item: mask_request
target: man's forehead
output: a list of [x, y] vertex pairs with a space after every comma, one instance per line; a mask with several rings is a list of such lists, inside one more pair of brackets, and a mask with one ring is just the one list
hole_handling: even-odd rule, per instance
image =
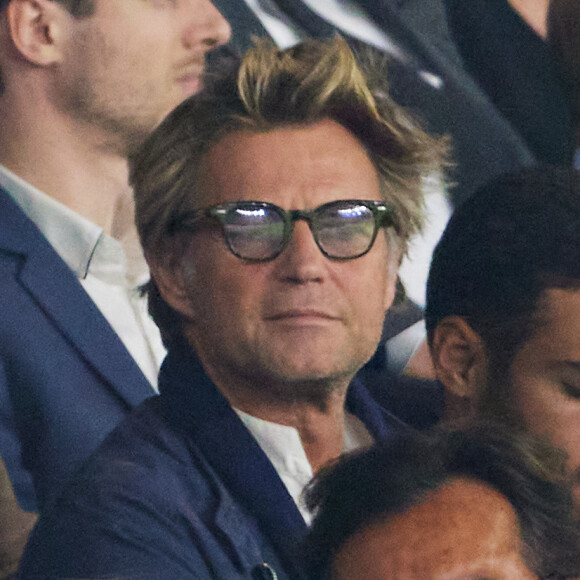
[[575, 369], [579, 366], [580, 356], [580, 288], [546, 288], [541, 294], [537, 302], [534, 314], [533, 333], [522, 345], [512, 364], [512, 370], [519, 368], [518, 372], [531, 372], [531, 368], [551, 368], [555, 370]]
[[[427, 492], [422, 502], [397, 515], [390, 516], [386, 521], [370, 526], [350, 539], [360, 542], [349, 554], [345, 552], [344, 556], [355, 557], [359, 550], [363, 551], [366, 561], [372, 561], [390, 571], [396, 570], [399, 578], [422, 578], [420, 572], [429, 577], [458, 572], [468, 573], [484, 571], [489, 574], [510, 569], [513, 563], [520, 561], [521, 542], [517, 517], [513, 508], [505, 497], [486, 484], [469, 478], [454, 478], [433, 491]], [[348, 550], [350, 540], [344, 545]], [[340, 568], [340, 552], [338, 562]]]
[[241, 199], [253, 199], [281, 204], [280, 197], [284, 191], [309, 190], [312, 196], [311, 208], [333, 199], [315, 199], [317, 191], [336, 191], [340, 199], [380, 199], [378, 177], [376, 170], [360, 141], [349, 131], [337, 122], [326, 119], [310, 124], [295, 124], [273, 128], [267, 131], [241, 130], [230, 132], [214, 144], [203, 158], [200, 169], [200, 194], [207, 195], [202, 204], [208, 205]]
[[536, 310], [535, 315], [538, 323], [537, 326], [540, 331], [543, 327], [556, 328], [554, 329], [568, 327], [572, 329], [576, 328], [580, 335], [580, 316], [577, 309], [580, 305], [580, 280], [570, 280], [570, 284], [566, 287], [562, 286], [554, 286], [545, 288], [541, 293], [536, 305]]

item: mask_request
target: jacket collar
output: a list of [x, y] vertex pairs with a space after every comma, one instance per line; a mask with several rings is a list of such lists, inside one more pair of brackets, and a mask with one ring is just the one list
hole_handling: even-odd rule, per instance
[[16, 280], [58, 328], [91, 367], [109, 383], [117, 396], [121, 396], [130, 408], [154, 393], [149, 383], [118, 337], [94, 303], [84, 290], [75, 276], [36, 227], [6, 192], [0, 189], [0, 252], [14, 254]]

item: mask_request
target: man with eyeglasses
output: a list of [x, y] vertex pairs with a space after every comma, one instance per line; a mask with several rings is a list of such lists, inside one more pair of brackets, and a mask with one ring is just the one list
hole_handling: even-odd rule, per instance
[[377, 348], [385, 313], [394, 299], [398, 264], [408, 239], [421, 222], [421, 180], [439, 168], [443, 147], [412, 124], [382, 91], [373, 92], [343, 40], [337, 38], [325, 45], [313, 41], [284, 52], [261, 42], [238, 63], [207, 79], [204, 91], [176, 108], [133, 159], [132, 180], [135, 189], [137, 224], [153, 278], [149, 290], [150, 309], [169, 349], [159, 377], [160, 394], [136, 409], [103, 444], [40, 522], [24, 557], [21, 577], [224, 578], [305, 579], [299, 548], [312, 515], [300, 500], [303, 488], [320, 467], [347, 451], [362, 448], [407, 428], [377, 405], [354, 376]]

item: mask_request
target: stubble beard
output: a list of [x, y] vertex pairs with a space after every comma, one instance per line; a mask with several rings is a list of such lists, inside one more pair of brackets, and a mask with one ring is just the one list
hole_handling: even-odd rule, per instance
[[95, 142], [98, 149], [123, 158], [127, 158], [136, 152], [156, 127], [157, 123], [139, 116], [137, 110], [128, 115], [116, 109], [113, 103], [102, 102], [91, 84], [79, 79], [75, 86], [71, 87], [62, 106], [69, 116], [76, 120], [80, 126], [86, 127], [89, 134], [93, 133]]

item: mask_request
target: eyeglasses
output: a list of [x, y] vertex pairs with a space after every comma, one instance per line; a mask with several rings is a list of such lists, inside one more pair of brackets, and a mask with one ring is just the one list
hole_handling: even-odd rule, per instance
[[362, 200], [341, 200], [324, 204], [312, 210], [285, 210], [271, 203], [252, 201], [241, 201], [223, 204], [186, 213], [172, 226], [171, 231], [175, 232], [183, 229], [192, 231], [198, 228], [201, 220], [211, 218], [220, 221], [229, 250], [240, 259], [256, 262], [263, 262], [272, 260], [282, 253], [292, 237], [294, 221], [305, 220], [308, 224], [318, 247], [325, 256], [334, 260], [347, 260], [361, 257], [371, 249], [380, 227], [391, 227], [396, 225], [394, 208], [382, 202]]

